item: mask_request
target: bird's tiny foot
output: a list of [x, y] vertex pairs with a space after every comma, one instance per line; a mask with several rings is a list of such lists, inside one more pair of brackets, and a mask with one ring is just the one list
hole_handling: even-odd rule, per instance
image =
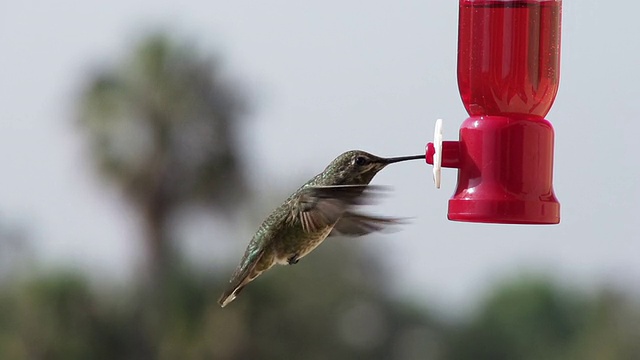
[[297, 264], [299, 260], [299, 254], [294, 254], [287, 259], [289, 265]]

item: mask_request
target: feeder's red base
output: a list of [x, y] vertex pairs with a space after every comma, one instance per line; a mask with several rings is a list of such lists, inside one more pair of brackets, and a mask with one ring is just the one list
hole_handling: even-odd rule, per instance
[[552, 125], [542, 118], [527, 118], [520, 115], [514, 117], [494, 116], [469, 117], [461, 126], [459, 142], [443, 142], [443, 167], [459, 167], [457, 189], [449, 201], [448, 218], [455, 221], [522, 224], [557, 224], [560, 220], [560, 205], [554, 194], [552, 183], [553, 178], [554, 132]]

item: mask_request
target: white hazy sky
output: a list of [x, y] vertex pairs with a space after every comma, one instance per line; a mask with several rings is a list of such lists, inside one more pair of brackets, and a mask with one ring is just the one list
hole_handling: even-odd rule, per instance
[[[458, 126], [467, 117], [458, 95], [456, 79], [457, 1], [253, 1], [113, 1], [5, 2], [0, 7], [0, 223], [24, 224], [46, 259], [122, 275], [129, 271], [139, 252], [131, 238], [138, 235], [134, 217], [112, 188], [106, 187], [93, 172], [74, 121], [74, 101], [85, 77], [95, 66], [119, 62], [143, 31], [163, 27], [221, 54], [230, 73], [242, 81], [254, 97], [253, 111], [247, 120], [246, 149], [257, 191], [267, 194], [271, 187], [296, 187], [298, 182], [319, 172], [337, 154], [356, 147], [384, 156], [421, 153], [431, 138], [435, 118], [445, 118], [445, 139], [456, 140]], [[445, 169], [442, 190], [433, 189], [430, 166], [417, 163], [399, 164], [382, 172], [374, 182], [394, 185], [395, 194], [380, 207], [382, 213], [416, 218], [402, 232], [368, 240], [388, 258], [400, 290], [444, 304], [467, 304], [497, 279], [524, 271], [543, 272], [580, 286], [611, 283], [640, 292], [640, 203], [638, 150], [640, 82], [639, 2], [581, 0], [564, 2], [561, 89], [548, 118], [556, 128], [555, 189], [563, 208], [560, 226], [520, 226], [455, 223], [446, 220], [447, 201], [455, 187], [455, 170]], [[246, 244], [231, 247], [234, 261]], [[221, 237], [212, 225], [207, 236]]]

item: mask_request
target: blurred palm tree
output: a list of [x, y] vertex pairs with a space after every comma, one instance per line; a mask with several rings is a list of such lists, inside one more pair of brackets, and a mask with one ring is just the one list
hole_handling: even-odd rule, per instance
[[80, 106], [80, 121], [89, 138], [96, 164], [104, 175], [115, 182], [141, 215], [144, 226], [144, 238], [147, 255], [147, 272], [154, 284], [167, 273], [172, 263], [174, 253], [168, 233], [168, 223], [177, 208], [194, 201], [204, 202], [226, 212], [234, 207], [245, 193], [245, 183], [241, 169], [236, 134], [244, 105], [234, 87], [224, 78], [218, 62], [214, 58], [200, 56], [192, 47], [174, 43], [164, 34], [155, 34], [144, 39], [123, 64], [95, 74], [84, 91]]

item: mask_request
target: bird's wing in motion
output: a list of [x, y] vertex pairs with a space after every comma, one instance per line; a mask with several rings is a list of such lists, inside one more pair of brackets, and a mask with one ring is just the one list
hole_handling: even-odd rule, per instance
[[369, 185], [339, 185], [335, 186], [311, 186], [301, 191], [292, 215], [298, 216], [305, 232], [317, 232], [329, 226], [334, 226], [334, 233], [352, 236], [358, 236], [381, 230], [388, 225], [398, 223], [399, 219], [370, 216], [353, 211], [355, 206], [371, 203], [373, 199], [381, 194], [385, 187]]
[[347, 211], [338, 221], [329, 236], [337, 235], [358, 236], [365, 235], [370, 233], [384, 230], [390, 225], [394, 225], [403, 223], [405, 219], [385, 217], [379, 217], [361, 214], [355, 212]]

